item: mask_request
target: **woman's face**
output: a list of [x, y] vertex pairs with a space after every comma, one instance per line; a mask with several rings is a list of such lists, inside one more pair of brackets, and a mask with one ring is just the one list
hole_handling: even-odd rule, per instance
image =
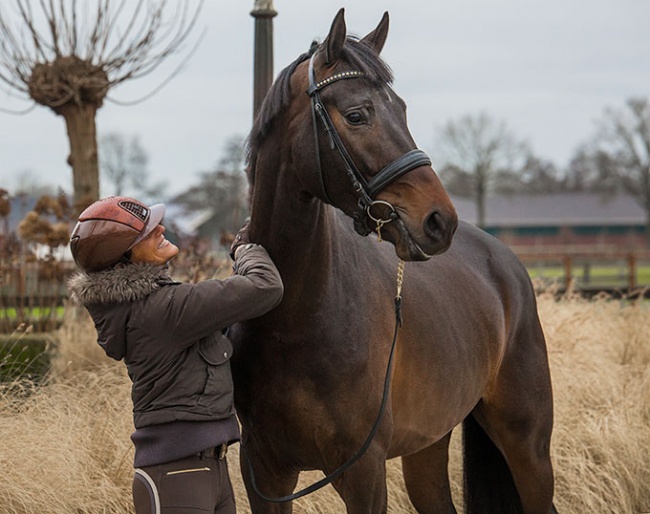
[[141, 262], [161, 265], [166, 263], [171, 259], [178, 254], [179, 250], [177, 246], [171, 243], [164, 238], [165, 227], [159, 224], [147, 237], [134, 246], [131, 250], [131, 261], [135, 263]]

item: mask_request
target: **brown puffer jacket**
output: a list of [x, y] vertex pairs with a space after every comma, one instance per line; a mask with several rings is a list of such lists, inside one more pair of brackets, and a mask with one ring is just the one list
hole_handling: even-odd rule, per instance
[[224, 280], [207, 280], [194, 285], [175, 282], [168, 276], [165, 267], [143, 264], [119, 265], [110, 269], [94, 273], [78, 273], [69, 282], [72, 298], [84, 305], [92, 316], [98, 335], [98, 342], [109, 356], [117, 360], [124, 359], [132, 383], [135, 428], [177, 421], [207, 421], [227, 418], [234, 413], [230, 361], [233, 346], [221, 331], [233, 323], [261, 316], [280, 303], [283, 292], [281, 278], [267, 253], [261, 246], [252, 245], [239, 252], [233, 276]]

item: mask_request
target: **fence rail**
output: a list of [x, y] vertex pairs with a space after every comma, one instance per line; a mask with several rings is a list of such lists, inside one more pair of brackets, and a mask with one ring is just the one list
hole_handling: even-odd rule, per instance
[[563, 247], [512, 247], [515, 252], [528, 269], [531, 277], [541, 279], [546, 282], [553, 282], [563, 290], [571, 289], [587, 295], [604, 292], [616, 295], [625, 295], [642, 294], [647, 297], [650, 295], [650, 249], [629, 249], [613, 247], [601, 247], [567, 246]]

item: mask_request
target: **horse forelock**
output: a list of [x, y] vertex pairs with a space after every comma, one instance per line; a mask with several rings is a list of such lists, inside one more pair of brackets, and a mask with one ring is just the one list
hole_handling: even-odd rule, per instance
[[372, 85], [376, 86], [388, 84], [389, 86], [393, 81], [393, 74], [391, 69], [371, 47], [356, 38], [349, 36], [343, 49], [342, 56], [342, 60], [346, 62], [350, 69], [349, 71], [361, 71], [364, 75], [364, 79]]
[[[254, 181], [256, 159], [260, 145], [272, 130], [274, 123], [281, 112], [287, 108], [291, 100], [290, 80], [297, 67], [309, 58], [320, 46], [313, 44], [309, 51], [303, 54], [280, 72], [269, 90], [264, 100], [247, 139], [246, 151], [248, 179], [252, 189]], [[354, 37], [348, 36], [341, 55], [341, 61], [346, 63], [347, 71], [359, 71], [363, 73], [363, 80], [374, 86], [393, 84], [393, 74], [390, 68], [377, 54], [371, 47]]]

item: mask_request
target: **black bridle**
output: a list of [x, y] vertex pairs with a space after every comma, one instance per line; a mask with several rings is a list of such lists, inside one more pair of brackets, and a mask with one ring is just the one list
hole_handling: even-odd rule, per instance
[[[431, 166], [431, 161], [426, 153], [418, 149], [411, 150], [391, 162], [368, 180], [364, 176], [357, 167], [342, 141], [320, 96], [319, 92], [327, 86], [339, 80], [362, 77], [363, 73], [359, 71], [350, 71], [338, 73], [316, 83], [314, 66], [315, 53], [310, 57], [308, 73], [309, 77], [309, 86], [307, 93], [311, 99], [311, 103], [318, 167], [318, 173], [324, 197], [328, 203], [333, 204], [327, 192], [320, 159], [319, 139], [316, 118], [320, 119], [326, 132], [329, 136], [331, 149], [336, 148], [342, 159], [348, 176], [355, 191], [359, 195], [358, 207], [353, 216], [355, 230], [362, 236], [368, 235], [373, 230], [369, 227], [368, 219], [372, 219], [380, 230], [382, 225], [398, 218], [397, 213], [393, 206], [386, 202], [375, 200], [376, 195], [387, 186], [406, 173], [420, 166]], [[389, 219], [376, 219], [371, 211], [372, 207], [378, 203], [386, 205], [390, 208]]]

